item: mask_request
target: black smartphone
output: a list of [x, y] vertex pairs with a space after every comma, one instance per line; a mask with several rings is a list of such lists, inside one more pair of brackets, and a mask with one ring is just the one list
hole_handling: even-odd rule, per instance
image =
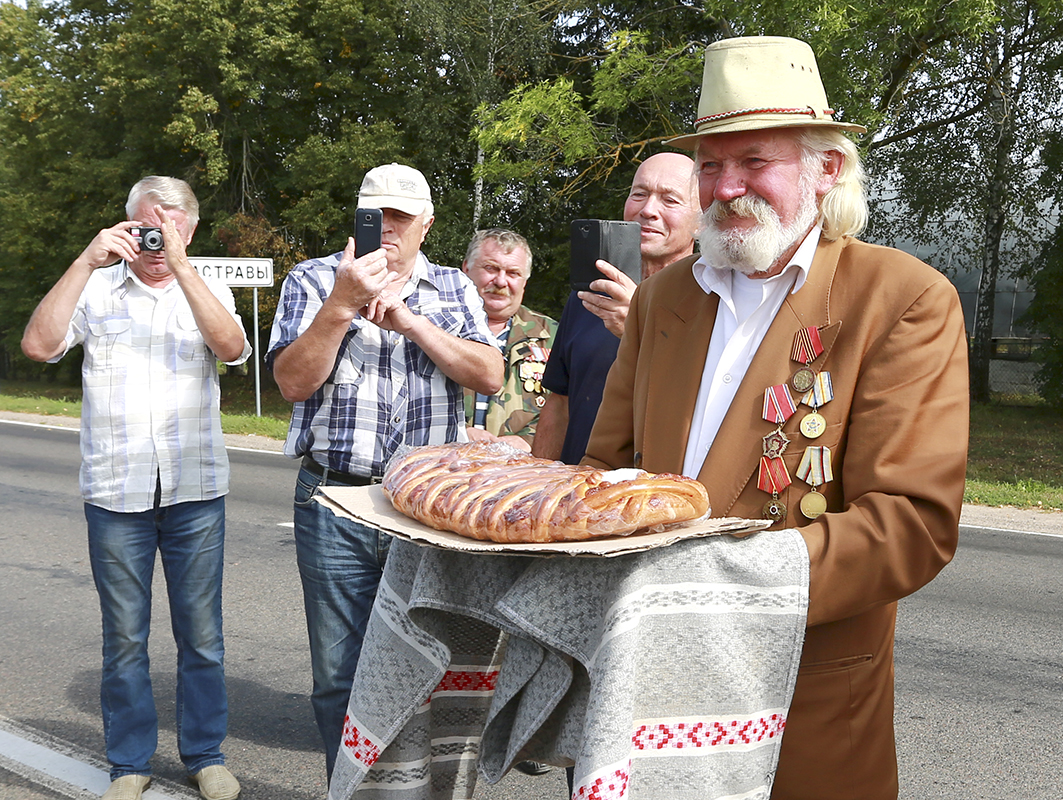
[[381, 247], [382, 210], [373, 208], [357, 208], [356, 213], [355, 238], [355, 258], [360, 257]]
[[605, 277], [594, 264], [598, 259], [607, 261], [637, 283], [641, 281], [641, 226], [637, 222], [591, 219], [576, 219], [571, 224], [570, 265], [570, 286], [575, 291], [589, 291], [590, 282]]

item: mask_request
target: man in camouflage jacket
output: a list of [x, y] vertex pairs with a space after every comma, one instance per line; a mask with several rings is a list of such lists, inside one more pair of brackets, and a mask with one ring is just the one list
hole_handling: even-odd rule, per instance
[[529, 450], [547, 392], [540, 383], [557, 327], [556, 321], [521, 305], [525, 287], [530, 276], [532, 256], [527, 240], [512, 231], [491, 229], [477, 232], [470, 244], [462, 268], [473, 281], [483, 299], [491, 330], [497, 336], [505, 358], [504, 384], [496, 395], [484, 396], [465, 390], [466, 423], [470, 439], [502, 440], [524, 450]]

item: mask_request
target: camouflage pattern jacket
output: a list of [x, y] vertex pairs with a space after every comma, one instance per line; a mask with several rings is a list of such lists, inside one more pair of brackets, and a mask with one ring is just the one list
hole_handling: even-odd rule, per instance
[[[513, 317], [504, 351], [505, 362], [504, 383], [500, 392], [489, 397], [485, 429], [496, 436], [518, 435], [530, 444], [534, 436], [540, 410], [544, 404], [547, 390], [542, 387], [541, 380], [557, 328], [557, 322], [522, 305]], [[475, 393], [465, 388], [464, 396], [467, 425], [472, 426], [475, 402]]]

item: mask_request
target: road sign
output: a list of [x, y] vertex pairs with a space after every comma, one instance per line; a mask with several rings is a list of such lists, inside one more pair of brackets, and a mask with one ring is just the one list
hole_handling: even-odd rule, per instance
[[189, 261], [201, 276], [222, 279], [229, 287], [270, 287], [274, 286], [273, 260], [269, 258], [234, 258], [190, 257]]
[[[254, 353], [258, 353], [259, 348], [258, 287], [268, 288], [274, 286], [273, 260], [269, 258], [232, 258], [192, 257], [188, 260], [201, 276], [221, 279], [230, 287], [253, 287], [253, 311]], [[261, 380], [260, 373], [261, 357], [254, 355], [255, 373], [256, 414], [261, 417]]]

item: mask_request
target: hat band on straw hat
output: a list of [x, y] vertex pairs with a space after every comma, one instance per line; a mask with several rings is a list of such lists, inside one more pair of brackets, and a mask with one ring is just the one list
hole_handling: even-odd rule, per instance
[[711, 122], [743, 116], [762, 114], [781, 114], [804, 115], [819, 119], [834, 115], [834, 109], [825, 109], [822, 113], [818, 113], [810, 107], [796, 108], [777, 108], [763, 107], [742, 109], [701, 117], [695, 121], [695, 127]]

